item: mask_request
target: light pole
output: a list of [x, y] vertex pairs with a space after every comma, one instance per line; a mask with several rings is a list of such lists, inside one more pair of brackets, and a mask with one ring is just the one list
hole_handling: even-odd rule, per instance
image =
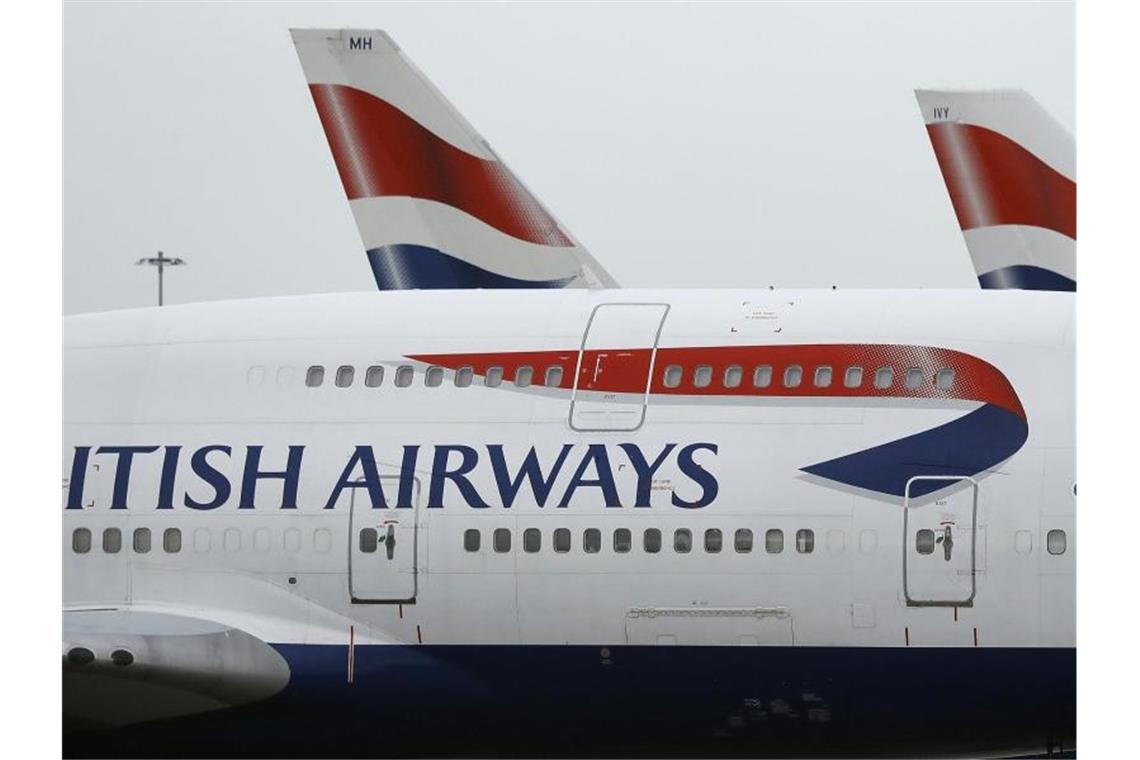
[[157, 267], [158, 277], [158, 305], [163, 306], [163, 275], [165, 266], [177, 266], [186, 265], [186, 261], [177, 257], [172, 258], [166, 257], [162, 251], [159, 251], [156, 257], [145, 257], [138, 260], [135, 265], [149, 265]]

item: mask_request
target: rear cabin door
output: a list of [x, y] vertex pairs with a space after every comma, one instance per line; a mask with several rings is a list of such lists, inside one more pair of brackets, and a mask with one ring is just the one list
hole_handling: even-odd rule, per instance
[[[908, 481], [903, 513], [904, 551], [903, 584], [907, 606], [972, 606], [976, 591], [976, 580], [979, 567], [979, 551], [984, 551], [984, 537], [980, 537], [978, 522], [978, 485], [972, 478], [956, 476], [936, 477], [915, 477]], [[939, 488], [935, 499], [928, 495], [932, 481]]]
[[637, 429], [643, 424], [658, 340], [669, 305], [660, 303], [615, 303], [596, 306], [587, 324], [580, 352], [569, 418], [571, 428], [581, 431], [628, 431]]
[[[417, 593], [417, 548], [420, 487], [418, 478], [415, 482], [412, 508], [373, 509], [366, 489], [352, 489], [349, 525], [349, 591], [352, 604], [413, 603]], [[396, 493], [399, 486], [399, 477], [380, 477], [385, 493]]]

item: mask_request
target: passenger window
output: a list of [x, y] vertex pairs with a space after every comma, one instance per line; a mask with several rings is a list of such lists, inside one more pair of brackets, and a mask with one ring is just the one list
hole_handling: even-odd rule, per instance
[[211, 548], [211, 531], [207, 528], [198, 528], [194, 530], [193, 539], [193, 545], [195, 553], [208, 553]]
[[315, 365], [309, 367], [306, 374], [306, 386], [311, 387], [318, 387], [323, 384], [324, 376], [324, 366]]
[[797, 387], [801, 384], [803, 372], [802, 367], [798, 365], [790, 365], [785, 369], [783, 382], [785, 387], [792, 388]]
[[1015, 532], [1015, 551], [1019, 554], [1029, 554], [1032, 550], [1032, 533], [1027, 530], [1020, 530]]
[[753, 386], [757, 388], [765, 388], [770, 386], [772, 379], [772, 367], [769, 365], [760, 365], [755, 368], [753, 376]]
[[414, 375], [413, 367], [406, 365], [402, 365], [396, 368], [394, 384], [398, 387], [409, 387], [412, 383]]
[[134, 552], [139, 553], [149, 553], [151, 549], [151, 532], [149, 528], [136, 528], [133, 533], [132, 543]]
[[493, 548], [496, 553], [506, 553], [510, 551], [511, 547], [511, 531], [506, 528], [496, 528], [493, 533]]
[[479, 529], [465, 529], [463, 539], [463, 545], [466, 552], [476, 552], [480, 550], [481, 538]]
[[704, 548], [707, 553], [719, 553], [722, 548], [722, 530], [713, 528], [705, 530], [704, 539]]
[[935, 375], [935, 387], [940, 390], [949, 390], [953, 387], [955, 376], [955, 371], [952, 369], [942, 369]]
[[695, 387], [702, 388], [709, 386], [712, 378], [712, 368], [708, 365], [699, 365], [694, 371], [693, 383]]
[[784, 539], [782, 529], [768, 529], [765, 534], [765, 549], [767, 553], [780, 553], [783, 551]]
[[443, 380], [444, 372], [443, 368], [438, 366], [432, 366], [427, 369], [425, 373], [425, 386], [430, 387], [437, 387], [441, 386]]
[[814, 531], [810, 529], [799, 529], [796, 534], [796, 549], [798, 553], [806, 554], [814, 552]]
[[493, 366], [488, 368], [484, 377], [484, 383], [486, 387], [500, 387], [503, 377], [503, 368], [500, 366]]
[[[286, 552], [293, 553], [298, 553], [301, 549], [302, 538], [300, 530], [293, 528], [287, 528], [283, 535], [283, 545]], [[148, 537], [148, 547], [149, 545], [149, 535]]]
[[911, 368], [907, 370], [904, 380], [905, 387], [910, 390], [914, 390], [919, 388], [921, 384], [923, 376], [922, 370], [918, 368]]
[[547, 387], [560, 387], [563, 376], [563, 367], [556, 365], [548, 366], [545, 372], [544, 385]]
[[73, 531], [72, 540], [72, 548], [75, 553], [86, 553], [90, 551], [91, 547], [91, 531], [86, 528], [78, 528]]
[[691, 551], [692, 545], [692, 539], [691, 532], [687, 529], [677, 529], [674, 533], [674, 551], [681, 553], [687, 553]]
[[535, 553], [540, 551], [541, 547], [541, 531], [536, 528], [527, 528], [523, 534], [523, 547], [525, 552], [530, 553]]
[[859, 541], [859, 548], [861, 553], [866, 554], [872, 554], [876, 552], [877, 548], [877, 533], [872, 529], [866, 529], [860, 532]]
[[821, 366], [816, 368], [814, 379], [814, 386], [823, 388], [831, 386], [833, 372], [831, 366]]
[[566, 553], [570, 551], [571, 547], [571, 537], [570, 530], [566, 528], [557, 528], [553, 534], [553, 548], [556, 553]]
[[359, 548], [362, 553], [372, 553], [376, 552], [378, 545], [378, 534], [376, 529], [369, 527], [361, 530], [359, 536]]
[[844, 379], [844, 386], [850, 388], [857, 388], [861, 386], [863, 381], [863, 368], [860, 366], [852, 366], [847, 368]]
[[753, 544], [753, 532], [749, 529], [736, 529], [734, 536], [734, 548], [737, 553], [751, 553]]
[[630, 529], [621, 528], [615, 530], [613, 534], [613, 548], [616, 553], [626, 553], [630, 552], [632, 543], [632, 535]]
[[108, 528], [103, 531], [102, 538], [102, 548], [105, 553], [118, 553], [121, 549], [121, 532], [119, 528]]
[[886, 389], [891, 387], [893, 383], [893, 368], [889, 366], [885, 366], [878, 369], [875, 374], [874, 385], [876, 389]]
[[182, 538], [180, 529], [176, 528], [167, 528], [163, 534], [163, 548], [166, 553], [177, 553], [181, 551], [182, 543]]
[[743, 369], [738, 365], [732, 365], [725, 369], [723, 381], [724, 387], [729, 388], [734, 388], [741, 385], [743, 374]]
[[644, 531], [643, 538], [643, 548], [646, 553], [657, 553], [661, 550], [662, 539], [660, 530], [655, 528], [649, 528]]
[[515, 375], [515, 383], [516, 387], [526, 387], [532, 384], [533, 376], [533, 368], [527, 365], [523, 365], [518, 368]]
[[457, 387], [468, 387], [472, 384], [473, 378], [473, 368], [469, 366], [464, 366], [455, 371], [454, 384]]
[[833, 554], [842, 554], [845, 550], [845, 534], [842, 530], [835, 529], [827, 531], [827, 547], [829, 552]]
[[335, 378], [335, 385], [342, 388], [351, 386], [354, 379], [354, 367], [345, 365], [338, 367]]
[[1058, 529], [1052, 529], [1047, 534], [1047, 550], [1050, 555], [1061, 555], [1066, 551], [1067, 545], [1067, 537], [1065, 531]]
[[915, 539], [916, 545], [916, 552], [921, 555], [928, 555], [933, 553], [936, 544], [934, 530], [926, 529], [921, 529], [917, 531]]
[[371, 388], [378, 387], [383, 383], [384, 367], [379, 365], [374, 365], [367, 368], [365, 379], [365, 386]]
[[586, 553], [596, 553], [600, 552], [601, 542], [601, 534], [599, 529], [593, 528], [589, 528], [584, 531], [583, 536], [583, 548]]
[[665, 368], [663, 376], [663, 383], [666, 388], [676, 388], [680, 384], [683, 372], [681, 365], [670, 365]]

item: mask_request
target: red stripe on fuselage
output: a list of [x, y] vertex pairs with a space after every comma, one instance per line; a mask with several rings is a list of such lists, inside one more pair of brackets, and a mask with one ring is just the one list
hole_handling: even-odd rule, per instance
[[1050, 229], [1076, 240], [1076, 184], [1017, 143], [997, 132], [976, 125], [940, 122], [926, 125], [931, 142], [962, 230], [999, 225], [1029, 225]]
[[482, 159], [460, 149], [431, 132], [398, 108], [364, 91], [342, 85], [322, 84], [309, 86], [348, 199], [387, 196], [405, 196], [441, 202], [458, 209], [513, 237], [539, 244], [565, 247], [573, 244], [545, 210], [500, 161]]

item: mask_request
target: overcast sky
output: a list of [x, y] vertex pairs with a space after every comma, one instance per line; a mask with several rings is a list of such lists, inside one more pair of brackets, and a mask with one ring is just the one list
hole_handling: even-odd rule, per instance
[[383, 28], [391, 35], [554, 213], [625, 287], [974, 287], [976, 282], [913, 97], [913, 87], [1025, 87], [1070, 130], [1075, 128], [1074, 12], [1071, 4], [990, 3], [685, 5], [559, 5], [252, 3], [118, 4], [66, 3], [64, 39], [64, 306], [68, 313], [150, 305], [155, 301], [154, 273], [133, 263], [159, 249], [191, 262], [167, 277], [167, 302], [372, 289], [371, 274], [289, 36], [290, 26]]

